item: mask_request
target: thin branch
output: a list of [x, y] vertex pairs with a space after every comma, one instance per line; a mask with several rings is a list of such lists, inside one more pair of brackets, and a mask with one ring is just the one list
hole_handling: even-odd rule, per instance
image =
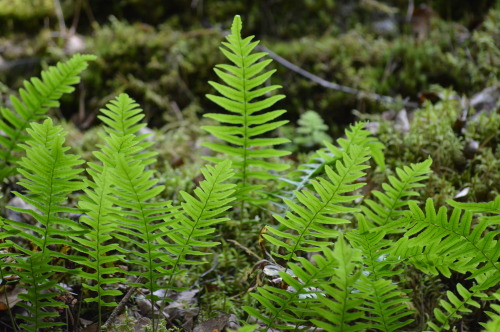
[[54, 4], [58, 21], [60, 30], [60, 35], [63, 37], [67, 37], [67, 34], [68, 32], [65, 24], [64, 17], [61, 6], [59, 0], [54, 0]]
[[268, 56], [287, 68], [297, 73], [326, 88], [335, 90], [350, 94], [352, 94], [362, 98], [363, 97], [371, 99], [376, 101], [389, 103], [394, 104], [402, 104], [408, 107], [413, 108], [417, 108], [419, 104], [406, 100], [401, 100], [392, 97], [381, 95], [375, 93], [358, 90], [353, 88], [344, 86], [331, 82], [325, 80], [320, 77], [313, 74], [303, 69], [283, 58], [267, 48], [260, 45], [256, 47], [264, 52], [268, 53]]
[[[126, 294], [115, 308], [101, 328], [105, 328], [112, 324], [117, 315], [122, 311], [128, 301], [135, 291], [136, 291], [137, 287], [131, 287]], [[135, 283], [139, 283], [143, 282], [144, 278], [139, 276], [135, 279]]]

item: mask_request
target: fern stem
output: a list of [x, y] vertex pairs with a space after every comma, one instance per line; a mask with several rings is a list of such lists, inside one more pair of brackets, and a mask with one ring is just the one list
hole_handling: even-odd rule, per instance
[[[248, 142], [248, 113], [247, 102], [246, 79], [247, 81], [246, 73], [245, 58], [241, 56], [242, 62], [242, 75], [243, 93], [244, 125], [244, 132], [243, 139], [244, 137], [243, 152], [243, 173], [242, 182], [243, 190], [245, 190], [247, 185], [247, 161], [248, 147], [249, 149]], [[240, 226], [243, 222], [245, 203], [244, 195], [241, 202]], [[241, 35], [236, 33], [236, 37], [241, 51], [242, 50], [241, 39]]]
[[[14, 315], [13, 317], [12, 311], [10, 306], [8, 297], [7, 292], [7, 284], [6, 284], [3, 291], [5, 303], [8, 309], [8, 313], [11, 321], [12, 327], [14, 330], [14, 332], [17, 332], [17, 328], [15, 322]], [[0, 276], [1, 280], [4, 280], [3, 268], [0, 268]]]

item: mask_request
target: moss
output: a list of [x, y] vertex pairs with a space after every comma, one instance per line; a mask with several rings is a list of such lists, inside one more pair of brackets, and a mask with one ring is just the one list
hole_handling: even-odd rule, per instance
[[[425, 197], [433, 197], [437, 203], [441, 204], [461, 193], [457, 199], [469, 201], [484, 201], [493, 200], [500, 192], [500, 115], [495, 112], [485, 112], [476, 117], [470, 114], [467, 120], [467, 125], [462, 129], [456, 125], [463, 112], [461, 101], [452, 90], [437, 89], [443, 99], [435, 104], [427, 102], [422, 109], [415, 111], [409, 123], [411, 128], [406, 132], [400, 130], [394, 120], [383, 120], [382, 116], [375, 116], [370, 119], [380, 121], [378, 136], [387, 147], [386, 154], [388, 169], [392, 169], [424, 160], [429, 156], [433, 159], [433, 173], [424, 191]], [[477, 144], [472, 152], [468, 146], [473, 139]]]

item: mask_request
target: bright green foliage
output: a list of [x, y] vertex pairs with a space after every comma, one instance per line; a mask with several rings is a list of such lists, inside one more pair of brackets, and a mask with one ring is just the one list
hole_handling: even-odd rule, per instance
[[78, 258], [65, 255], [57, 250], [63, 246], [71, 247], [75, 245], [69, 241], [68, 236], [81, 235], [84, 231], [82, 227], [75, 222], [64, 217], [67, 213], [76, 212], [76, 209], [67, 207], [65, 203], [69, 194], [85, 188], [82, 178], [79, 174], [84, 170], [74, 168], [84, 162], [76, 156], [65, 152], [70, 148], [63, 146], [65, 134], [60, 126], [53, 126], [52, 119], [46, 119], [43, 124], [31, 124], [32, 129], [28, 129], [29, 139], [22, 146], [27, 154], [19, 162], [20, 167], [19, 172], [24, 178], [18, 183], [28, 190], [25, 195], [15, 192], [16, 196], [33, 205], [37, 210], [9, 207], [10, 209], [30, 215], [38, 223], [34, 225], [11, 220], [5, 221], [6, 234], [1, 235], [17, 236], [30, 243], [32, 249], [24, 247], [15, 242], [8, 239], [7, 243], [21, 252], [22, 256], [16, 256], [17, 262], [9, 265], [10, 269], [18, 269], [18, 273], [28, 292], [24, 294], [19, 294], [20, 298], [32, 304], [22, 304], [31, 315], [27, 317], [19, 316], [29, 324], [21, 326], [31, 331], [61, 324], [54, 322], [42, 322], [43, 318], [59, 316], [44, 309], [45, 307], [64, 306], [53, 298], [58, 294], [48, 290], [56, 285], [56, 281], [49, 278], [56, 272], [69, 272], [64, 266], [52, 265], [51, 258], [58, 258], [75, 260]]
[[[207, 255], [208, 253], [192, 249], [195, 247], [209, 248], [221, 243], [213, 241], [207, 241], [207, 237], [215, 231], [214, 226], [229, 220], [229, 218], [220, 216], [231, 207], [230, 203], [235, 199], [234, 194], [234, 184], [222, 183], [232, 178], [234, 174], [232, 170], [230, 161], [219, 162], [215, 167], [208, 165], [201, 171], [205, 178], [194, 191], [196, 197], [182, 190], [181, 195], [185, 201], [182, 205], [181, 214], [175, 218], [178, 223], [174, 228], [175, 232], [169, 233], [169, 237], [177, 246], [171, 248], [174, 254], [173, 273], [176, 273], [179, 265], [196, 264], [201, 263], [193, 260], [193, 257]], [[189, 259], [185, 258], [189, 255]]]
[[[484, 324], [484, 323], [480, 324], [485, 327], [485, 331], [488, 332], [495, 332], [499, 330], [500, 330], [500, 304], [493, 304], [492, 303], [491, 308], [496, 311], [496, 313], [492, 312], [486, 312], [491, 319], [488, 323]], [[493, 297], [496, 299], [497, 303], [500, 301], [500, 293], [498, 290], [497, 293], [493, 294]]]
[[356, 195], [347, 195], [364, 186], [364, 183], [353, 183], [365, 174], [363, 170], [368, 167], [365, 163], [369, 158], [368, 149], [353, 145], [348, 152], [342, 150], [342, 158], [335, 163], [336, 170], [326, 165], [325, 169], [327, 177], [315, 179], [311, 182], [314, 192], [307, 189], [295, 193], [299, 204], [289, 200], [284, 200], [290, 210], [283, 216], [275, 215], [275, 217], [289, 232], [268, 227], [269, 234], [262, 235], [272, 244], [282, 247], [286, 250], [286, 254], [282, 255], [275, 252], [273, 254], [288, 261], [296, 260], [298, 251], [318, 251], [326, 242], [338, 236], [338, 231], [329, 225], [349, 223], [349, 221], [339, 216], [338, 213], [352, 213], [359, 210], [345, 205], [362, 196]]
[[325, 246], [323, 249], [324, 256], [318, 255], [313, 256], [313, 261], [317, 264], [313, 264], [308, 260], [301, 257], [296, 258], [299, 264], [293, 263], [288, 263], [288, 268], [284, 271], [278, 272], [287, 288], [283, 289], [268, 285], [257, 288], [258, 293], [251, 293], [251, 296], [258, 300], [267, 312], [263, 312], [260, 308], [246, 306], [242, 308], [251, 315], [261, 320], [269, 327], [280, 329], [292, 329], [296, 326], [305, 324], [310, 317], [314, 317], [316, 314], [313, 303], [318, 301], [319, 294], [322, 290], [318, 288], [327, 284], [329, 278], [333, 273], [333, 268], [338, 264], [332, 251]]
[[[315, 154], [312, 155], [306, 164], [301, 164], [298, 169], [292, 172], [285, 177], [278, 178], [284, 182], [289, 184], [293, 187], [280, 193], [280, 197], [288, 198], [289, 200], [296, 201], [295, 193], [310, 185], [310, 181], [317, 176], [324, 174], [326, 165], [334, 167], [336, 162], [342, 157], [342, 151], [349, 152], [352, 145], [364, 147], [369, 149], [373, 158], [381, 168], [385, 168], [383, 150], [384, 146], [374, 137], [370, 136], [370, 132], [365, 129], [366, 123], [358, 122], [345, 130], [346, 138], [338, 138], [337, 143], [338, 147], [327, 143], [326, 148], [318, 150]], [[287, 210], [287, 206], [281, 206], [283, 210]]]
[[[440, 257], [439, 263], [447, 262], [447, 265], [439, 266], [438, 270], [446, 275], [450, 273], [445, 270], [450, 269], [463, 273], [472, 272], [471, 279], [479, 276], [488, 274], [488, 281], [482, 284], [483, 289], [487, 289], [500, 282], [500, 242], [496, 239], [500, 233], [498, 230], [486, 231], [488, 223], [484, 220], [473, 226], [472, 221], [472, 215], [468, 210], [463, 214], [461, 209], [454, 209], [449, 217], [447, 207], [441, 207], [436, 214], [432, 199], [428, 199], [425, 206], [425, 212], [420, 209], [414, 201], [410, 203], [411, 213], [408, 213], [408, 228], [404, 237], [399, 240], [394, 249], [394, 255], [408, 259], [417, 267], [427, 272], [433, 261], [425, 258], [430, 257]], [[411, 248], [418, 248], [417, 252]]]
[[409, 300], [406, 295], [398, 289], [398, 285], [393, 282], [389, 279], [375, 279], [361, 276], [356, 285], [356, 288], [361, 291], [359, 295], [364, 305], [363, 309], [368, 313], [367, 318], [370, 328], [388, 332], [397, 331], [401, 331], [403, 327], [411, 323], [414, 319], [408, 319], [401, 321], [402, 318], [414, 314], [406, 304]]
[[41, 74], [42, 79], [36, 78], [24, 82], [24, 88], [19, 89], [20, 99], [15, 96], [10, 97], [14, 109], [0, 108], [0, 129], [3, 133], [0, 137], [0, 183], [7, 177], [15, 173], [15, 166], [18, 159], [15, 154], [22, 149], [20, 143], [24, 142], [26, 138], [25, 130], [31, 122], [40, 120], [47, 112], [50, 108], [59, 107], [58, 101], [64, 93], [71, 93], [74, 89], [72, 86], [80, 82], [79, 74], [87, 67], [87, 62], [95, 59], [95, 56], [89, 55], [75, 55], [65, 63], [59, 63]]
[[328, 127], [324, 122], [320, 115], [316, 112], [310, 110], [303, 113], [298, 121], [299, 126], [296, 131], [298, 135], [293, 141], [297, 144], [306, 147], [313, 147], [324, 142], [331, 143], [332, 139], [327, 133]]
[[358, 322], [364, 315], [363, 311], [359, 310], [364, 301], [359, 298], [354, 286], [361, 274], [360, 267], [361, 254], [358, 249], [354, 249], [346, 243], [341, 236], [336, 243], [333, 253], [333, 259], [338, 263], [329, 279], [327, 284], [323, 286], [324, 294], [318, 294], [321, 305], [313, 308], [324, 320], [312, 319], [312, 322], [317, 326], [327, 331], [359, 331], [365, 328], [364, 324]]
[[441, 307], [445, 309], [445, 312], [438, 308], [434, 310], [435, 319], [440, 323], [438, 325], [432, 322], [428, 322], [429, 327], [436, 331], [450, 330], [450, 321], [461, 318], [463, 313], [468, 313], [472, 312], [466, 305], [479, 308], [480, 304], [472, 298], [475, 296], [485, 297], [485, 295], [479, 292], [474, 293], [469, 291], [463, 286], [461, 284], [457, 284], [457, 292], [460, 297], [450, 291], [447, 292], [448, 301], [442, 300], [440, 302]]
[[116, 302], [107, 302], [103, 299], [107, 296], [121, 295], [120, 290], [110, 289], [106, 285], [125, 281], [125, 278], [117, 278], [105, 277], [121, 271], [115, 264], [125, 260], [124, 256], [113, 253], [119, 250], [118, 243], [112, 243], [113, 235], [118, 229], [114, 215], [118, 210], [113, 205], [112, 193], [114, 184], [111, 178], [115, 170], [114, 165], [119, 154], [126, 154], [130, 157], [135, 153], [145, 155], [144, 149], [148, 147], [149, 143], [136, 143], [140, 139], [133, 140], [134, 134], [146, 124], [137, 124], [143, 117], [142, 111], [134, 101], [125, 94], [121, 94], [107, 105], [107, 109], [101, 109], [102, 115], [98, 117], [106, 124], [105, 130], [107, 134], [103, 135], [106, 145], [102, 147], [102, 151], [94, 154], [100, 159], [101, 163], [88, 162], [87, 172], [92, 178], [84, 180], [88, 186], [85, 190], [85, 195], [80, 195], [79, 207], [87, 214], [79, 220], [87, 225], [90, 230], [85, 237], [74, 237], [75, 241], [85, 246], [83, 254], [87, 254], [92, 259], [82, 259], [80, 263], [95, 272], [86, 272], [81, 275], [93, 283], [84, 283], [83, 286], [93, 291], [96, 296], [89, 298], [84, 298], [86, 302], [98, 302], [99, 327], [101, 325], [101, 306], [117, 306]]
[[410, 202], [414, 202], [411, 198], [419, 195], [414, 189], [425, 186], [421, 182], [428, 178], [428, 174], [431, 172], [430, 167], [433, 160], [429, 159], [424, 162], [396, 169], [397, 177], [390, 175], [388, 179], [389, 183], [382, 183], [383, 192], [375, 190], [371, 193], [380, 201], [378, 203], [370, 199], [364, 201], [363, 213], [376, 225], [381, 226], [388, 226], [390, 229], [390, 223], [395, 221], [403, 216], [403, 212]]
[[[271, 77], [275, 70], [264, 71], [265, 67], [272, 61], [271, 59], [260, 61], [267, 53], [251, 53], [259, 42], [252, 42], [253, 36], [242, 39], [241, 34], [242, 24], [239, 16], [235, 16], [231, 30], [231, 34], [226, 37], [227, 41], [222, 43], [221, 51], [234, 65], [220, 64], [214, 69], [216, 74], [226, 85], [213, 82], [209, 82], [222, 96], [206, 95], [209, 99], [232, 114], [209, 113], [204, 115], [223, 124], [216, 126], [204, 126], [203, 128], [226, 143], [216, 143], [208, 142], [203, 144], [214, 151], [235, 159], [233, 166], [235, 170], [235, 176], [239, 181], [238, 186], [246, 198], [250, 189], [255, 189], [250, 183], [251, 179], [271, 179], [276, 177], [270, 171], [284, 171], [289, 165], [265, 160], [269, 158], [280, 157], [290, 153], [272, 147], [289, 141], [283, 138], [273, 138], [261, 136], [283, 125], [289, 121], [273, 121], [286, 112], [285, 110], [267, 111], [273, 104], [285, 97], [282, 95], [266, 96], [281, 86], [273, 85], [257, 88]], [[218, 162], [224, 158], [218, 157], [206, 157], [207, 160]]]
[[490, 202], [484, 203], [465, 203], [457, 202], [450, 200], [446, 202], [456, 208], [460, 208], [469, 211], [473, 213], [482, 213], [493, 214], [493, 216], [483, 216], [479, 219], [483, 220], [491, 225], [500, 225], [500, 195], [495, 198], [495, 200]]

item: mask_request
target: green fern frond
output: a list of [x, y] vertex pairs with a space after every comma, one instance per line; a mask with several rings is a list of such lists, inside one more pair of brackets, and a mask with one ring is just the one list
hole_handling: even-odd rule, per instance
[[315, 263], [314, 265], [307, 259], [300, 257], [297, 260], [299, 264], [293, 263], [289, 263], [286, 271], [279, 272], [284, 289], [268, 285], [256, 288], [258, 293], [251, 293], [251, 296], [255, 298], [267, 312], [261, 309], [247, 306], [243, 307], [246, 312], [264, 322], [268, 328], [283, 329], [293, 329], [306, 323], [312, 317], [316, 315], [314, 304], [321, 295], [319, 293], [323, 291], [319, 288], [327, 283], [329, 278], [334, 272], [333, 268], [338, 264], [332, 251], [325, 246], [323, 249], [323, 255], [314, 255], [312, 259]]
[[106, 125], [104, 129], [106, 134], [102, 135], [106, 145], [101, 147], [101, 151], [95, 153], [101, 163], [89, 162], [87, 172], [91, 177], [85, 180], [88, 187], [84, 190], [86, 194], [80, 196], [79, 206], [86, 214], [80, 220], [87, 225], [89, 230], [85, 237], [77, 237], [73, 239], [86, 247], [84, 254], [89, 255], [91, 259], [82, 260], [82, 264], [94, 271], [93, 273], [81, 273], [85, 278], [94, 281], [95, 285], [83, 284], [87, 288], [97, 293], [95, 297], [84, 299], [88, 302], [98, 302], [100, 315], [100, 306], [115, 306], [115, 302], [107, 303], [102, 298], [109, 295], [118, 295], [122, 292], [102, 288], [108, 284], [123, 281], [123, 278], [105, 278], [105, 276], [118, 272], [119, 268], [107, 266], [112, 262], [120, 262], [124, 256], [110, 253], [120, 248], [116, 243], [109, 243], [118, 228], [116, 224], [114, 215], [118, 210], [113, 204], [112, 196], [114, 184], [112, 180], [112, 175], [115, 171], [114, 165], [119, 154], [124, 154], [124, 158], [131, 158], [135, 153], [137, 159], [146, 159], [151, 155], [143, 151], [151, 145], [147, 142], [141, 142], [146, 136], [134, 136], [138, 131], [146, 125], [139, 122], [144, 116], [138, 104], [126, 94], [121, 94], [100, 110], [103, 115], [98, 116]]
[[309, 110], [302, 114], [301, 115], [297, 123], [298, 127], [296, 130], [297, 135], [294, 139], [295, 144], [306, 147], [307, 148], [311, 148], [319, 144], [323, 144], [323, 141], [331, 142], [332, 138], [327, 133], [329, 128], [324, 122], [323, 118], [315, 111]]
[[[376, 162], [381, 168], [385, 167], [383, 151], [384, 147], [377, 139], [371, 136], [369, 131], [365, 129], [367, 123], [359, 122], [346, 129], [345, 133], [346, 139], [340, 137], [337, 141], [338, 147], [327, 143], [327, 147], [319, 150], [310, 157], [307, 163], [300, 165], [297, 170], [290, 173], [285, 177], [279, 177], [281, 181], [291, 185], [292, 188], [281, 192], [278, 196], [281, 198], [286, 198], [295, 202], [295, 193], [309, 185], [312, 179], [323, 174], [326, 166], [334, 167], [336, 162], [342, 157], [342, 151], [349, 152], [351, 146], [354, 145], [368, 148], [371, 152], [372, 157], [374, 157]], [[281, 206], [283, 210], [287, 210], [286, 206]]]
[[[432, 162], [431, 158], [426, 161], [401, 168], [396, 168], [397, 177], [390, 175], [388, 179], [389, 183], [382, 183], [383, 192], [375, 190], [371, 193], [380, 201], [378, 203], [370, 199], [364, 200], [363, 212], [373, 223], [379, 226], [385, 226], [402, 217], [409, 203], [412, 202], [411, 197], [415, 197], [420, 195], [414, 189], [425, 186], [421, 182], [426, 179], [431, 171], [430, 167]], [[389, 226], [389, 228], [389, 233], [396, 231]]]
[[20, 255], [16, 257], [17, 262], [9, 264], [11, 269], [19, 270], [19, 276], [27, 289], [27, 293], [18, 296], [31, 304], [22, 304], [30, 313], [29, 317], [18, 316], [29, 324], [22, 327], [31, 330], [36, 330], [40, 328], [62, 325], [56, 322], [43, 322], [44, 318], [57, 316], [57, 314], [47, 312], [44, 307], [64, 306], [55, 300], [56, 293], [48, 290], [56, 286], [56, 280], [50, 280], [55, 272], [71, 272], [63, 266], [51, 264], [51, 258], [60, 258], [67, 259], [77, 262], [79, 257], [63, 254], [56, 249], [62, 246], [75, 247], [68, 237], [84, 234], [86, 230], [73, 221], [64, 217], [67, 213], [78, 212], [73, 208], [67, 207], [65, 203], [69, 194], [81, 190], [86, 187], [79, 174], [83, 170], [74, 168], [84, 162], [76, 156], [66, 153], [69, 148], [63, 146], [65, 133], [60, 126], [53, 126], [52, 119], [46, 119], [43, 124], [31, 123], [31, 129], [27, 129], [29, 137], [23, 146], [27, 154], [19, 162], [20, 167], [19, 172], [24, 178], [18, 183], [26, 189], [26, 194], [14, 193], [26, 202], [34, 206], [36, 210], [8, 207], [12, 210], [28, 214], [37, 221], [36, 225], [10, 220], [4, 220], [5, 233], [11, 236], [16, 236], [27, 241], [33, 249], [25, 248], [16, 242], [8, 239], [7, 243], [21, 252], [24, 257]]
[[106, 145], [101, 147], [101, 152], [94, 153], [100, 161], [111, 166], [115, 163], [114, 159], [117, 154], [123, 154], [128, 161], [130, 158], [141, 159], [144, 165], [148, 165], [155, 162], [154, 156], [158, 154], [148, 149], [155, 143], [144, 140], [151, 134], [146, 134], [138, 135], [139, 131], [147, 125], [139, 122], [144, 118], [143, 111], [137, 103], [126, 94], [122, 93], [106, 105], [106, 107], [100, 110], [101, 114], [97, 117], [107, 126], [104, 127], [105, 133], [99, 134], [104, 138]]
[[[485, 328], [484, 332], [495, 332], [500, 330], [500, 304], [493, 304], [492, 303], [491, 308], [496, 311], [496, 313], [491, 311], [487, 312], [486, 312], [491, 319], [489, 322], [485, 323], [481, 323], [481, 325]], [[498, 292], [492, 295], [496, 299], [497, 303], [500, 303], [500, 291], [496, 291]]]
[[330, 240], [338, 235], [338, 231], [331, 227], [331, 225], [349, 223], [349, 221], [338, 216], [339, 213], [352, 213], [359, 210], [356, 208], [345, 206], [361, 196], [355, 195], [345, 195], [363, 187], [363, 183], [354, 182], [365, 174], [363, 170], [369, 167], [365, 163], [369, 158], [368, 149], [353, 145], [348, 152], [343, 151], [341, 159], [337, 161], [335, 170], [325, 165], [326, 178], [319, 178], [312, 181], [313, 192], [306, 189], [296, 193], [298, 204], [286, 199], [285, 202], [290, 209], [285, 216], [273, 216], [292, 233], [268, 227], [269, 234], [263, 234], [266, 240], [275, 245], [282, 247], [286, 250], [286, 254], [282, 255], [275, 252], [273, 254], [288, 261], [295, 260], [299, 251], [317, 251], [325, 244], [324, 240]]
[[337, 265], [330, 277], [327, 284], [322, 287], [323, 294], [318, 295], [321, 305], [317, 305], [312, 309], [320, 315], [324, 320], [314, 319], [311, 320], [315, 325], [327, 331], [359, 331], [368, 327], [359, 321], [364, 315], [363, 311], [359, 310], [363, 302], [356, 293], [354, 286], [360, 276], [360, 270], [361, 252], [348, 245], [341, 236], [337, 241], [333, 253], [333, 257]]
[[[210, 94], [206, 97], [232, 114], [223, 114], [211, 113], [203, 115], [222, 123], [217, 126], [207, 126], [201, 127], [226, 143], [206, 143], [202, 144], [214, 151], [234, 158], [235, 177], [241, 180], [239, 190], [248, 194], [251, 179], [271, 179], [276, 177], [271, 171], [282, 171], [288, 168], [288, 165], [270, 161], [267, 159], [287, 155], [289, 151], [277, 150], [273, 146], [288, 142], [288, 139], [266, 137], [262, 136], [289, 122], [285, 121], [275, 121], [278, 117], [286, 112], [285, 110], [265, 111], [285, 96], [283, 95], [266, 96], [281, 86], [275, 85], [259, 87], [271, 77], [275, 70], [264, 71], [265, 67], [272, 61], [271, 59], [260, 61], [267, 53], [251, 53], [259, 42], [252, 42], [253, 36], [242, 39], [241, 34], [242, 25], [240, 16], [235, 16], [231, 29], [231, 34], [226, 37], [227, 41], [222, 43], [221, 51], [234, 65], [221, 64], [216, 66], [215, 72], [225, 85], [214, 82], [209, 82], [221, 96]], [[206, 157], [207, 160], [217, 162], [224, 159], [217, 157]]]
[[[449, 268], [462, 273], [471, 272], [471, 279], [487, 273], [493, 273], [483, 285], [486, 289], [500, 282], [500, 243], [498, 239], [499, 231], [489, 231], [485, 233], [488, 223], [482, 220], [473, 227], [472, 220], [472, 213], [466, 210], [463, 214], [461, 209], [454, 209], [449, 218], [447, 208], [442, 206], [436, 214], [432, 199], [427, 199], [425, 207], [425, 212], [420, 209], [415, 202], [411, 202], [407, 220], [409, 227], [404, 237], [399, 240], [395, 248], [394, 255], [407, 259], [417, 267], [421, 267], [418, 255], [409, 256], [405, 248], [419, 247], [423, 256], [430, 255], [445, 257], [450, 263]], [[410, 251], [411, 255], [415, 253]]]
[[500, 225], [500, 195], [495, 198], [495, 200], [490, 202], [484, 203], [467, 203], [457, 202], [452, 200], [448, 200], [447, 203], [452, 206], [456, 208], [460, 208], [475, 213], [489, 214], [493, 214], [493, 216], [482, 216], [481, 219], [483, 219], [492, 225]]
[[205, 178], [194, 191], [196, 197], [181, 190], [181, 195], [185, 201], [182, 205], [181, 214], [176, 218], [178, 223], [175, 227], [169, 234], [169, 238], [178, 246], [172, 248], [175, 258], [172, 269], [174, 274], [180, 265], [193, 264], [200, 264], [201, 262], [186, 259], [186, 256], [192, 257], [203, 255], [207, 255], [207, 253], [192, 249], [195, 247], [201, 247], [205, 248], [215, 246], [221, 243], [213, 241], [207, 241], [207, 236], [215, 231], [214, 226], [230, 219], [221, 215], [231, 207], [230, 203], [236, 198], [233, 195], [235, 185], [224, 183], [234, 176], [230, 161], [219, 162], [215, 167], [208, 165], [201, 171]]
[[364, 309], [368, 314], [366, 318], [370, 327], [371, 328], [386, 332], [399, 331], [405, 326], [411, 323], [413, 319], [400, 320], [414, 313], [404, 304], [409, 301], [405, 293], [399, 290], [398, 285], [394, 283], [389, 279], [382, 279], [374, 280], [361, 275], [355, 287], [360, 290], [359, 296], [363, 299]]
[[15, 169], [18, 158], [16, 152], [21, 151], [20, 144], [25, 141], [27, 137], [25, 131], [31, 122], [40, 120], [47, 111], [51, 108], [59, 106], [59, 100], [64, 93], [70, 93], [75, 89], [71, 86], [78, 84], [80, 80], [79, 74], [87, 67], [87, 62], [95, 59], [94, 55], [81, 55], [77, 54], [65, 63], [59, 63], [55, 66], [50, 67], [47, 71], [42, 72], [41, 79], [37, 78], [33, 78], [29, 81], [24, 81], [24, 88], [19, 90], [20, 99], [15, 96], [11, 96], [10, 99], [14, 109], [0, 108], [0, 129], [4, 134], [0, 136], [0, 183], [7, 177], [15, 173]]
[[472, 306], [480, 308], [481, 304], [472, 298], [475, 297], [479, 297], [483, 298], [486, 296], [479, 291], [475, 291], [471, 292], [460, 284], [457, 284], [457, 292], [460, 297], [449, 291], [446, 293], [448, 300], [440, 300], [440, 306], [445, 310], [444, 312], [439, 308], [434, 308], [434, 316], [439, 325], [433, 322], [428, 322], [429, 327], [436, 331], [450, 330], [450, 322], [462, 318], [463, 313], [469, 313], [473, 312], [466, 306]]

